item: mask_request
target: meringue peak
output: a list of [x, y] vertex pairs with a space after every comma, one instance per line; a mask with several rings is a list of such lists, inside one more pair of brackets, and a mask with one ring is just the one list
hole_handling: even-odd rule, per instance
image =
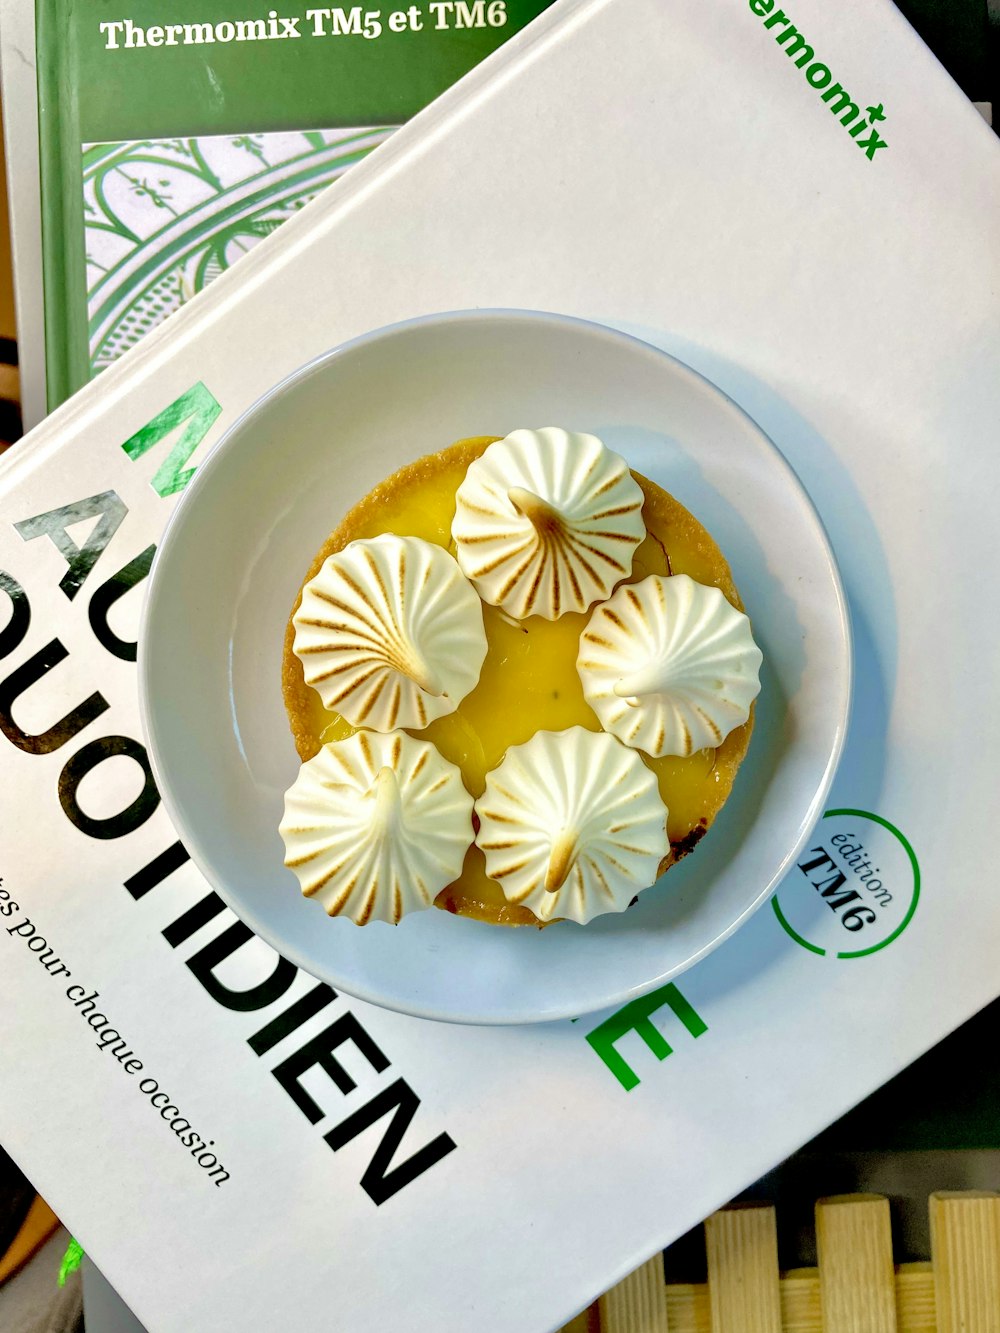
[[621, 588], [606, 602], [595, 608], [582, 634], [577, 666], [585, 697], [605, 729], [627, 745], [657, 758], [668, 755], [689, 756], [699, 749], [718, 747], [730, 732], [747, 722], [752, 704], [760, 690], [759, 671], [762, 659], [747, 616], [731, 604], [718, 587], [703, 585], [683, 574], [669, 576], [651, 575], [639, 583]]
[[422, 729], [434, 719], [451, 712], [477, 684], [487, 649], [481, 601], [454, 559], [440, 546], [418, 538], [385, 534], [356, 541], [329, 557], [304, 587], [300, 604], [294, 615], [294, 651], [302, 663], [305, 682], [317, 690], [326, 708], [340, 713], [349, 723], [383, 732], [406, 727]]
[[407, 645], [405, 651], [400, 657], [399, 668], [400, 672], [414, 682], [420, 690], [433, 698], [447, 698], [447, 692], [442, 684], [439, 671], [435, 671], [433, 667], [424, 659], [413, 645]]
[[669, 661], [655, 660], [642, 667], [625, 675], [613, 685], [613, 691], [616, 696], [627, 699], [636, 699], [644, 695], [661, 693], [668, 689], [672, 674]]
[[374, 812], [372, 822], [372, 834], [377, 838], [391, 838], [400, 828], [403, 818], [403, 805], [399, 782], [393, 769], [387, 765], [383, 765], [378, 771], [369, 792], [374, 801]]
[[550, 535], [564, 538], [566, 533], [566, 524], [558, 510], [542, 498], [531, 491], [521, 487], [513, 487], [508, 490], [507, 495], [516, 512], [529, 520], [537, 533], [543, 537]]
[[483, 599], [519, 620], [535, 614], [554, 621], [567, 612], [584, 612], [630, 574], [634, 552], [646, 535], [642, 514], [644, 495], [624, 459], [610, 450], [595, 436], [551, 427], [538, 430], [517, 430], [490, 445], [470, 466], [457, 492], [452, 532], [458, 562]]
[[558, 892], [563, 886], [572, 870], [578, 855], [578, 832], [575, 828], [563, 829], [553, 842], [544, 881], [544, 887], [547, 892]]
[[565, 918], [583, 924], [598, 914], [625, 909], [636, 894], [654, 882], [670, 849], [666, 828], [667, 811], [659, 793], [656, 777], [639, 756], [610, 735], [576, 726], [561, 732], [537, 732], [528, 742], [509, 748], [501, 764], [486, 776], [485, 790], [474, 806], [480, 823], [476, 841], [486, 860], [486, 873], [500, 885], [508, 902], [526, 905], [542, 922]]
[[431, 744], [400, 731], [386, 734], [362, 730], [343, 740], [328, 744], [302, 766], [285, 799], [285, 812], [279, 828], [285, 845], [285, 864], [297, 877], [304, 895], [319, 900], [329, 915], [343, 915], [362, 926], [375, 919], [396, 923], [408, 912], [429, 908], [439, 892], [458, 877], [473, 837], [472, 798], [464, 787], [459, 769], [441, 756]]

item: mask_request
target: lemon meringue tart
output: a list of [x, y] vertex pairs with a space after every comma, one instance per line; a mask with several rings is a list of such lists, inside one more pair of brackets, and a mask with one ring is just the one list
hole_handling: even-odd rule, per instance
[[463, 440], [390, 475], [350, 510], [316, 553], [291, 612], [285, 638], [282, 681], [285, 704], [302, 768], [287, 795], [281, 829], [288, 864], [306, 895], [357, 924], [390, 921], [432, 905], [500, 926], [588, 920], [620, 910], [699, 843], [722, 808], [749, 745], [762, 658], [724, 556], [704, 527], [668, 492], [639, 475], [594, 435], [547, 428]]

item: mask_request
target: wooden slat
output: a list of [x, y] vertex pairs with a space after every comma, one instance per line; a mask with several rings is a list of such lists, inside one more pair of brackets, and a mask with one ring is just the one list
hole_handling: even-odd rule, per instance
[[[935, 1310], [934, 1276], [931, 1263], [901, 1264], [895, 1274], [897, 1318], [896, 1333], [937, 1333]], [[784, 1273], [780, 1279], [781, 1325], [782, 1333], [825, 1333], [820, 1302], [820, 1278], [818, 1268], [800, 1268]], [[712, 1333], [711, 1302], [707, 1284], [672, 1284], [665, 1287], [669, 1333]], [[598, 1327], [597, 1311], [592, 1308], [589, 1317], [583, 1314], [564, 1328], [563, 1333], [607, 1333], [606, 1327]], [[857, 1325], [858, 1333], [867, 1326]]]
[[825, 1284], [825, 1299], [838, 1285], [835, 1270], [838, 1252], [854, 1254], [865, 1284], [859, 1290], [871, 1291], [872, 1250], [882, 1256], [875, 1275], [884, 1288], [886, 1249], [884, 1207], [867, 1208], [868, 1218], [846, 1211], [861, 1204], [883, 1203], [877, 1196], [851, 1196], [822, 1200], [817, 1208], [817, 1231], [823, 1269], [791, 1269], [778, 1280], [774, 1216], [772, 1208], [733, 1208], [706, 1221], [710, 1284], [663, 1284], [660, 1257], [656, 1257], [568, 1327], [569, 1333], [656, 1333], [794, 1333], [836, 1333], [836, 1329], [904, 1333], [1000, 1333], [1000, 1194], [973, 1191], [934, 1194], [929, 1202], [934, 1263], [903, 1263], [894, 1272], [896, 1323], [886, 1323], [884, 1306], [857, 1304], [823, 1319], [820, 1294]]
[[778, 1269], [775, 1212], [771, 1206], [737, 1206], [714, 1214], [705, 1223], [712, 1333], [782, 1333]]
[[781, 1316], [783, 1333], [823, 1333], [818, 1270], [814, 1268], [793, 1269], [782, 1275], [780, 1283]]
[[899, 1333], [937, 1333], [936, 1305], [932, 1264], [928, 1262], [900, 1265], [896, 1272], [896, 1288], [897, 1322]]
[[599, 1299], [601, 1333], [668, 1333], [669, 1328], [666, 1289], [664, 1279], [662, 1255], [658, 1254]]
[[817, 1201], [815, 1212], [823, 1333], [854, 1333], [861, 1328], [867, 1333], [897, 1333], [896, 1302], [890, 1217], [888, 1199], [877, 1195], [844, 1195]]
[[932, 1194], [930, 1201], [931, 1244], [936, 1300], [938, 1333], [1000, 1333], [1000, 1194], [968, 1190], [962, 1193], [942, 1192]]
[[670, 1333], [711, 1333], [711, 1310], [707, 1284], [670, 1284], [666, 1289]]

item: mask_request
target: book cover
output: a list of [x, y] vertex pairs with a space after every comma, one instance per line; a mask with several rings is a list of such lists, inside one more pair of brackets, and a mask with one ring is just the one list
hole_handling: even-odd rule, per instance
[[221, 0], [177, 0], [167, 16], [154, 0], [138, 0], [122, 18], [99, 3], [37, 0], [36, 20], [47, 397], [53, 407], [122, 354], [429, 102], [544, 9], [549, 0], [423, 0], [408, 5], [295, 8], [286, 12], [259, 5], [238, 18]]
[[[799, 0], [791, 14], [766, 0], [557, 0], [557, 4], [63, 406], [0, 463], [1, 1001], [10, 1021], [0, 1053], [0, 1137], [142, 1320], [157, 1329], [312, 1328], [549, 1329], [772, 1167], [996, 996], [1000, 920], [989, 870], [997, 786], [996, 623], [981, 589], [996, 546], [991, 515], [999, 492], [1000, 322], [996, 302], [1000, 160], [991, 132], [888, 2]], [[138, 716], [134, 661], [138, 614], [150, 560], [179, 491], [162, 483], [169, 456], [191, 468], [268, 386], [343, 339], [432, 311], [495, 306], [553, 310], [622, 327], [679, 356], [722, 388], [768, 432], [812, 496], [837, 554], [854, 622], [856, 690], [849, 742], [811, 852], [735, 937], [672, 984], [617, 1011], [527, 1029], [464, 1029], [416, 1020], [332, 993], [257, 941], [191, 866], [152, 786]], [[863, 860], [881, 871], [861, 941], [816, 880], [827, 859], [854, 881]]]

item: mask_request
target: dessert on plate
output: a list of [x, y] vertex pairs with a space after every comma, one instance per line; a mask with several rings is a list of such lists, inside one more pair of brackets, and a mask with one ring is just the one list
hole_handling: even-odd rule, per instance
[[594, 435], [549, 428], [464, 440], [393, 473], [350, 509], [315, 555], [290, 614], [284, 646], [282, 692], [302, 767], [287, 795], [281, 827], [288, 864], [307, 896], [361, 926], [431, 906], [499, 925], [544, 924], [620, 911], [699, 843], [722, 808], [749, 745], [761, 658], [725, 557], [702, 525], [669, 493], [636, 473]]

